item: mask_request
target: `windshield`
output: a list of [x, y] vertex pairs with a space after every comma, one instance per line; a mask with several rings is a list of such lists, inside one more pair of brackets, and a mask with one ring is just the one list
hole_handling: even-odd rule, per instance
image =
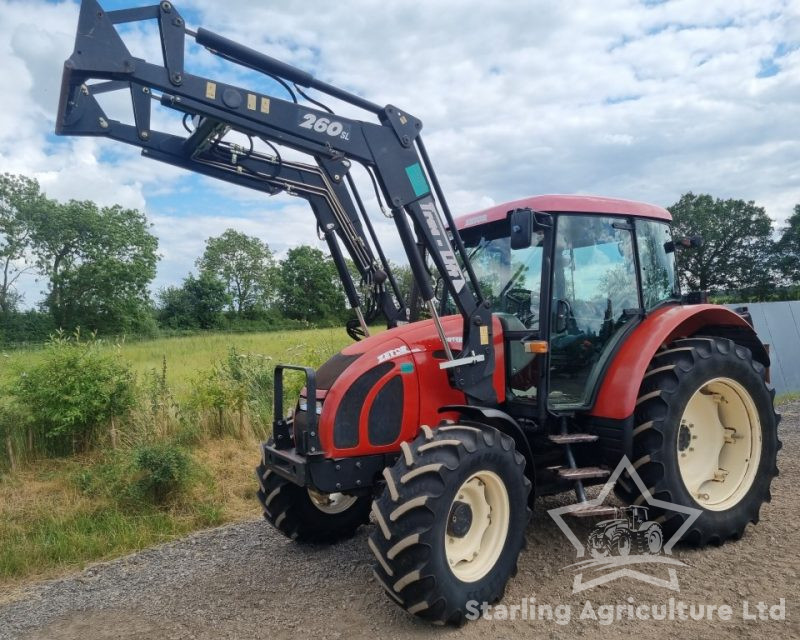
[[[542, 261], [542, 234], [534, 233], [531, 246], [523, 249], [511, 249], [507, 222], [500, 222], [461, 233], [470, 256], [470, 261], [480, 284], [483, 296], [490, 304], [493, 312], [505, 315], [517, 330], [538, 328], [538, 322]], [[447, 311], [453, 312], [452, 305], [448, 305]]]

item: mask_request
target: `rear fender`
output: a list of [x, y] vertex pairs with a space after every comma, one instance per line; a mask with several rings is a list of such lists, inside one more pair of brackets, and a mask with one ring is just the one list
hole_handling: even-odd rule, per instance
[[600, 386], [596, 401], [590, 415], [597, 417], [616, 419], [625, 419], [633, 414], [638, 396], [640, 384], [651, 360], [660, 347], [676, 339], [701, 334], [729, 338], [751, 350], [754, 358], [768, 368], [769, 359], [766, 349], [757, 336], [752, 326], [738, 314], [724, 306], [708, 305], [676, 305], [661, 308], [649, 314], [631, 333], [615, 355]]

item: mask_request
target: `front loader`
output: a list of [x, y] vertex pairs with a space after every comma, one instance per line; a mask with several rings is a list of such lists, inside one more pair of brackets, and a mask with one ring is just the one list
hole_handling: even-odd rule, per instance
[[[692, 243], [672, 240], [669, 211], [649, 204], [586, 196], [536, 196], [454, 219], [421, 137], [422, 122], [404, 109], [376, 104], [205, 29], [190, 30], [172, 3], [107, 12], [94, 0], [82, 0], [74, 53], [65, 64], [56, 130], [61, 135], [101, 136], [140, 147], [144, 156], [271, 195], [280, 191], [307, 199], [340, 274], [354, 318], [347, 330], [357, 340], [316, 370], [298, 365], [276, 366], [273, 437], [262, 445], [257, 477], [265, 519], [298, 542], [332, 542], [373, 521], [367, 544], [375, 558], [375, 576], [389, 598], [411, 613], [435, 623], [463, 623], [468, 601], [495, 602], [516, 571], [534, 497], [573, 491], [576, 517], [613, 516], [616, 508], [588, 502], [586, 486], [603, 483], [623, 457], [633, 464], [614, 486], [618, 497], [629, 506], [646, 506], [664, 534], [701, 547], [740, 538], [769, 497], [779, 446], [772, 390], [767, 386], [769, 358], [746, 315], [703, 302], [701, 293], [680, 294], [675, 269], [676, 254]], [[396, 227], [428, 319], [412, 322], [414, 305], [402, 298], [353, 177], [354, 170], [365, 171]], [[288, 99], [191, 74], [183, 67], [186, 36], [222, 58], [273, 78]], [[117, 26], [139, 20], [157, 22], [163, 46], [157, 63], [131, 56]], [[109, 119], [96, 97], [109, 91], [130, 95], [133, 122]], [[367, 120], [340, 116], [299, 88], [313, 89], [362, 110]], [[185, 135], [153, 129], [152, 104], [184, 118]], [[305, 385], [293, 407], [283, 407], [284, 375], [304, 375]], [[697, 508], [699, 517], [687, 525], [686, 512], [665, 509], [666, 503]], [[370, 337], [368, 323], [382, 313], [388, 329]], [[360, 281], [353, 282], [344, 253], [354, 262]], [[307, 156], [306, 163], [284, 158], [287, 150]]]

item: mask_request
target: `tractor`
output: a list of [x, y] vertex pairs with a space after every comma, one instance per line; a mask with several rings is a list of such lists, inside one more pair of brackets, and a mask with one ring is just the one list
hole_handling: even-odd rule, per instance
[[664, 541], [662, 528], [657, 522], [648, 521], [648, 507], [631, 505], [618, 510], [615, 518], [598, 522], [589, 535], [588, 544], [591, 555], [596, 558], [602, 558], [611, 555], [616, 555], [626, 557], [632, 552], [638, 554], [656, 555], [661, 551]]
[[[96, 0], [82, 0], [73, 55], [65, 63], [55, 132], [61, 135], [103, 137], [139, 147], [145, 157], [270, 195], [281, 192], [306, 199], [338, 270], [352, 316], [345, 329], [356, 341], [316, 369], [291, 363], [275, 367], [273, 437], [261, 445], [257, 492], [267, 522], [297, 543], [333, 543], [372, 523], [366, 543], [374, 559], [374, 579], [389, 599], [412, 614], [436, 624], [461, 624], [469, 601], [495, 602], [502, 597], [525, 543], [532, 502], [538, 497], [573, 491], [577, 517], [614, 516], [614, 508], [589, 505], [585, 487], [604, 482], [623, 457], [628, 457], [647, 488], [645, 493], [624, 473], [615, 485], [617, 496], [627, 505], [644, 507], [647, 497], [702, 510], [681, 541], [700, 547], [739, 539], [769, 498], [779, 446], [767, 352], [745, 312], [708, 304], [702, 292], [680, 292], [675, 264], [697, 241], [671, 237], [670, 213], [660, 206], [603, 197], [552, 195], [528, 197], [458, 217], [452, 214], [422, 138], [422, 121], [404, 109], [375, 103], [207, 29], [190, 29], [172, 2], [106, 12]], [[183, 64], [187, 37], [219, 57], [266, 77], [257, 90], [190, 73]], [[416, 285], [411, 295], [402, 294], [358, 187], [367, 184], [376, 197], [366, 202], [392, 219]], [[157, 25], [162, 44], [153, 61], [133, 56], [125, 43], [125, 26], [142, 22]], [[132, 119], [112, 119], [102, 106], [108, 95], [130, 98]], [[680, 530], [686, 514], [650, 508], [667, 537]], [[303, 390], [284, 405], [284, 378], [303, 376]], [[322, 95], [346, 105], [346, 116], [333, 111]], [[185, 126], [158, 130], [171, 113]], [[371, 328], [381, 315], [388, 328], [375, 334]]]

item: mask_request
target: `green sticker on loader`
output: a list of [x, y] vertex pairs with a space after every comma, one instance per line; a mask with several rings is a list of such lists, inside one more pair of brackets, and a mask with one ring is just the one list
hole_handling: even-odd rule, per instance
[[400, 368], [401, 373], [405, 374], [412, 373], [413, 373], [414, 369], [414, 367], [412, 363], [401, 363]]
[[415, 164], [408, 166], [405, 170], [416, 196], [419, 197], [428, 194], [430, 191], [428, 184], [422, 169], [419, 163], [415, 163]]

